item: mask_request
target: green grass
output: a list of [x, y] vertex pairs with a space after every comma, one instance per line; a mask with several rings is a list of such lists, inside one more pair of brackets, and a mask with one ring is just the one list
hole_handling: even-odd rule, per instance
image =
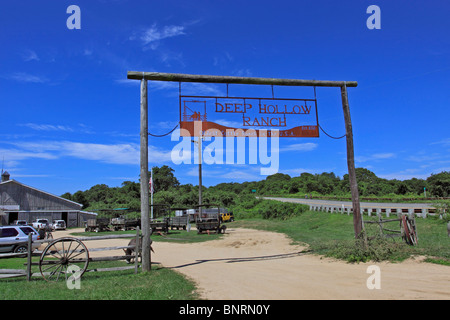
[[[264, 219], [260, 218], [244, 219], [227, 224], [228, 228], [243, 227], [284, 233], [295, 243], [307, 244], [314, 253], [353, 262], [373, 260], [401, 261], [413, 255], [422, 255], [428, 258], [424, 261], [450, 266], [450, 239], [447, 235], [445, 222], [436, 218], [416, 218], [419, 240], [419, 244], [413, 247], [407, 245], [399, 239], [376, 239], [371, 241], [368, 250], [354, 239], [353, 218], [345, 214], [333, 214], [321, 212], [306, 211], [286, 219]], [[81, 279], [81, 289], [69, 290], [63, 280], [57, 283], [47, 282], [40, 277], [33, 278], [29, 283], [25, 278], [7, 279], [0, 280], [0, 300], [26, 300], [30, 299], [61, 300], [88, 300], [92, 299], [105, 300], [111, 299], [118, 300], [182, 300], [199, 299], [194, 283], [177, 272], [160, 266], [153, 266], [151, 273], [134, 274], [134, 270], [111, 272], [99, 272], [85, 273]], [[199, 234], [195, 231], [190, 232], [173, 230], [164, 236], [152, 235], [153, 241], [165, 241], [190, 243], [218, 239], [224, 235], [210, 234]], [[24, 269], [24, 258], [0, 259], [0, 268], [17, 269]], [[126, 265], [124, 261], [117, 262], [90, 263], [89, 268], [95, 268]], [[38, 267], [33, 265], [33, 272], [38, 272]], [[85, 232], [79, 236], [87, 236]], [[91, 235], [99, 236], [98, 232]], [[134, 235], [134, 230], [128, 232]], [[39, 257], [33, 257], [35, 262]], [[392, 229], [399, 227], [393, 225]]]
[[[134, 274], [134, 270], [102, 272], [86, 272], [81, 279], [81, 289], [68, 289], [65, 281], [61, 279], [57, 282], [46, 282], [42, 277], [33, 277], [29, 283], [25, 277], [0, 280], [0, 300], [111, 300], [194, 300], [199, 299], [194, 283], [181, 274], [173, 270], [165, 268], [159, 265], [153, 265], [151, 272]], [[171, 230], [167, 235], [152, 234], [152, 241], [159, 241], [181, 243], [193, 243], [218, 239], [224, 235], [220, 234], [197, 234], [196, 229], [189, 232], [181, 230]], [[9, 269], [25, 269], [26, 259], [22, 258], [0, 259], [0, 268]], [[113, 262], [90, 262], [88, 269], [124, 266], [128, 266], [123, 260]], [[97, 236], [109, 234], [126, 234], [135, 235], [135, 231], [117, 231], [100, 233], [90, 232], [74, 233], [73, 236]], [[32, 266], [32, 273], [39, 273], [39, 266]], [[33, 257], [33, 262], [38, 262], [39, 257]]]
[[[445, 222], [437, 218], [429, 217], [425, 219], [421, 218], [416, 218], [417, 231], [419, 239], [418, 245], [413, 247], [406, 244], [399, 239], [385, 239], [377, 238], [369, 242], [370, 246], [366, 249], [361, 241], [354, 240], [353, 217], [345, 214], [334, 214], [312, 211], [307, 211], [297, 216], [286, 220], [276, 219], [265, 219], [257, 218], [240, 220], [232, 224], [237, 227], [246, 227], [283, 233], [292, 239], [293, 243], [303, 243], [308, 244], [309, 248], [317, 254], [334, 257], [352, 262], [374, 260], [402, 261], [413, 255], [423, 255], [431, 258], [437, 263], [446, 264], [450, 259], [450, 239], [447, 235]], [[399, 229], [395, 222], [389, 225], [391, 229]], [[367, 215], [363, 219], [368, 220]]]
[[[65, 281], [61, 279], [57, 282], [48, 282], [40, 277], [34, 277], [29, 282], [24, 278], [0, 279], [0, 300], [120, 300], [194, 300], [199, 298], [194, 283], [177, 272], [158, 265], [153, 265], [151, 272], [134, 274], [134, 270], [103, 272], [89, 272], [82, 275], [80, 289], [69, 289]], [[0, 267], [11, 269], [24, 269], [23, 263], [25, 259], [16, 258], [0, 260]], [[125, 262], [98, 262], [90, 263], [89, 268], [104, 268], [114, 266], [125, 266]], [[38, 267], [33, 266], [32, 272], [39, 272]], [[33, 258], [36, 262], [38, 258]]]

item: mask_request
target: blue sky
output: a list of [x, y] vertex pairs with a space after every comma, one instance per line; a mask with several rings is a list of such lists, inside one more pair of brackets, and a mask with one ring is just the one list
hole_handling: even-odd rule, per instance
[[[126, 180], [139, 181], [139, 81], [127, 80], [127, 71], [137, 71], [305, 79], [358, 81], [358, 88], [348, 88], [354, 136], [356, 166], [368, 168], [381, 177], [392, 179], [427, 178], [430, 174], [450, 170], [449, 90], [450, 80], [450, 4], [445, 1], [233, 1], [156, 1], [96, 0], [50, 1], [5, 1], [0, 10], [0, 158], [13, 179], [55, 194], [85, 190], [96, 184], [119, 185]], [[280, 138], [279, 171], [295, 176], [303, 172], [319, 173], [332, 171], [341, 177], [347, 172], [345, 139], [334, 140], [321, 133], [320, 138]], [[160, 134], [171, 130], [178, 122], [178, 83], [149, 82], [149, 132]], [[170, 165], [181, 183], [198, 184], [197, 164], [173, 164], [170, 151], [180, 142], [169, 137], [150, 139], [150, 166]], [[339, 88], [317, 88], [319, 123], [329, 134], [340, 137], [345, 132]], [[260, 180], [262, 163], [252, 164], [216, 164], [203, 166], [205, 186], [234, 181], [238, 182]], [[225, 85], [182, 85], [183, 94], [226, 94]], [[271, 87], [229, 85], [230, 93], [250, 96], [271, 96]], [[299, 98], [313, 98], [313, 89], [274, 87], [275, 95]], [[377, 4], [381, 10], [381, 29], [369, 30], [366, 25], [368, 5]], [[81, 11], [81, 29], [69, 30], [66, 25], [68, 17], [67, 6], [77, 4]]]

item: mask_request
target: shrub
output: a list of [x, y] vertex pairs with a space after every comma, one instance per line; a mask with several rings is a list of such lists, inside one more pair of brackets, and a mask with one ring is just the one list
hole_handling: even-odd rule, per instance
[[364, 262], [373, 261], [377, 262], [385, 260], [395, 260], [407, 258], [409, 249], [404, 242], [394, 242], [393, 240], [382, 237], [376, 237], [368, 242], [366, 246], [363, 239], [359, 239], [348, 241], [342, 241], [336, 244], [327, 254], [327, 256], [348, 261], [349, 262]]
[[278, 201], [267, 200], [263, 202], [262, 201], [263, 207], [259, 208], [258, 212], [260, 216], [264, 219], [280, 219], [285, 220], [295, 216], [299, 215], [308, 210], [309, 210], [309, 206], [300, 204], [279, 202]]

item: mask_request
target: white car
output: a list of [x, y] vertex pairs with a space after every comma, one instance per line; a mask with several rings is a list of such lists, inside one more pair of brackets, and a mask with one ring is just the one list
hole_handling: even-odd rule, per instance
[[[33, 227], [29, 226], [0, 226], [0, 253], [6, 253], [10, 252], [19, 253], [27, 253], [28, 234], [32, 233], [32, 241], [39, 240], [39, 236], [37, 231]], [[39, 248], [40, 244], [32, 243], [32, 250]]]
[[38, 219], [32, 223], [33, 228], [38, 229], [43, 229], [50, 225], [48, 219]]
[[66, 224], [64, 220], [55, 220], [52, 225], [52, 229], [55, 230], [65, 230], [66, 228]]

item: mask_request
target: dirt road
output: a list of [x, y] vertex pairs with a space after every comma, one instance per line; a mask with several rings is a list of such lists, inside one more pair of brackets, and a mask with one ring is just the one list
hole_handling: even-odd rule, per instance
[[[203, 299], [226, 299], [239, 300], [252, 299], [273, 300], [324, 299], [450, 299], [450, 267], [426, 263], [411, 259], [402, 263], [370, 263], [350, 264], [305, 253], [306, 248], [292, 245], [287, 237], [282, 234], [277, 233], [229, 227], [223, 239], [193, 244], [154, 242], [152, 259], [187, 276], [196, 282]], [[367, 268], [372, 265], [379, 266], [381, 289], [368, 289], [367, 282], [369, 277], [374, 277], [376, 273], [367, 273]], [[91, 241], [84, 243], [89, 247], [123, 245], [127, 240], [111, 240], [100, 245]]]

